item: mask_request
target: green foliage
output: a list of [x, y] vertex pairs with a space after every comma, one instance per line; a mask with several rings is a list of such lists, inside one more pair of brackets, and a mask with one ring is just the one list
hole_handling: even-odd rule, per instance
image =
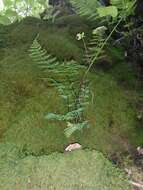
[[[90, 127], [89, 123], [86, 121], [81, 122], [83, 123], [72, 123], [68, 122], [67, 124], [67, 128], [63, 131], [65, 131], [65, 135], [68, 137], [69, 137], [76, 131], [82, 131], [85, 127], [86, 129]], [[75, 117], [74, 118], [75, 120]]]
[[[110, 17], [114, 18], [118, 16], [118, 11], [117, 7], [112, 5], [107, 7], [103, 6], [99, 1], [95, 0], [89, 0], [91, 1], [85, 0], [86, 1], [82, 0], [78, 1], [74, 0], [71, 0], [71, 1], [73, 5], [76, 9], [79, 15], [83, 16], [90, 20], [96, 22], [94, 21], [99, 21], [99, 18], [100, 20], [100, 22], [103, 22], [103, 18], [103, 17], [112, 16]], [[100, 17], [101, 19], [102, 17], [102, 19], [101, 21]]]
[[[58, 151], [62, 152], [68, 143], [78, 142], [85, 147], [101, 150], [103, 152], [108, 155], [117, 152], [123, 152], [127, 151], [128, 145], [133, 146], [139, 146], [143, 143], [142, 132], [142, 128], [137, 125], [136, 120], [136, 111], [135, 106], [138, 99], [136, 92], [134, 90], [129, 90], [129, 85], [127, 84], [125, 89], [121, 85], [128, 81], [134, 87], [134, 78], [135, 72], [127, 67], [126, 63], [120, 64], [124, 55], [124, 51], [118, 55], [111, 51], [111, 56], [115, 62], [120, 62], [111, 69], [109, 74], [100, 72], [91, 72], [87, 74], [92, 78], [88, 80], [93, 82], [89, 86], [89, 90], [92, 86], [92, 95], [89, 99], [89, 104], [84, 115], [90, 124], [90, 128], [82, 130], [82, 132], [77, 130], [71, 137], [67, 139], [64, 134], [64, 130], [66, 127], [65, 122], [54, 120], [45, 120], [44, 116], [48, 113], [56, 113], [62, 115], [66, 115], [67, 111], [64, 100], [59, 95], [57, 87], [51, 87], [50, 83], [40, 78], [44, 76], [47, 78], [47, 73], [44, 74], [42, 69], [36, 66], [27, 54], [27, 48], [29, 48], [38, 29], [40, 32], [39, 41], [42, 46], [46, 48], [51, 55], [57, 55], [58, 60], [69, 60], [73, 58], [77, 60], [81, 58], [79, 51], [71, 36], [68, 35], [68, 31], [62, 28], [55, 28], [47, 25], [37, 19], [31, 18], [26, 18], [18, 24], [14, 24], [9, 26], [1, 27], [1, 40], [3, 40], [4, 46], [0, 50], [1, 59], [0, 62], [0, 138], [1, 142], [9, 142], [10, 144], [14, 143], [20, 147], [26, 155], [32, 154], [37, 155], [49, 154], [52, 152]], [[75, 29], [77, 25], [83, 25], [78, 21], [76, 24], [76, 17], [73, 21], [70, 16], [69, 21], [67, 17], [66, 24], [72, 22], [72, 25]], [[37, 24], [39, 24], [40, 28], [37, 28]], [[113, 58], [113, 53], [117, 57]]]
[[84, 16], [91, 20], [95, 20], [94, 21], [96, 20], [98, 16], [97, 12], [97, 8], [101, 6], [101, 4], [96, 0], [92, 1], [94, 0], [84, 0], [86, 1], [81, 0], [77, 1], [75, 0], [71, 0], [71, 2], [81, 16]]
[[21, 150], [18, 155], [18, 147], [10, 144], [0, 145], [0, 190], [9, 190], [13, 189], [26, 190], [30, 188], [31, 190], [35, 190], [36, 188], [44, 190], [44, 189], [65, 190], [69, 189], [72, 190], [82, 190], [84, 189], [89, 190], [94, 189], [99, 190], [103, 189], [108, 190], [124, 190], [122, 189], [130, 190], [132, 189], [129, 184], [126, 177], [121, 170], [116, 168], [100, 153], [96, 151], [83, 150], [71, 152], [72, 153], [66, 154], [54, 153], [50, 155], [46, 156], [35, 157], [33, 156], [23, 157], [23, 153], [21, 156]]
[[35, 39], [29, 51], [30, 53], [30, 57], [32, 57], [34, 61], [38, 64], [39, 68], [39, 69], [43, 69], [43, 71], [47, 73], [47, 81], [51, 81], [52, 85], [56, 87], [62, 99], [63, 99], [68, 112], [62, 115], [60, 114], [51, 113], [46, 116], [47, 120], [51, 120], [55, 119], [61, 121], [66, 121], [68, 127], [65, 132], [66, 136], [68, 137], [74, 132], [77, 130], [80, 130], [86, 126], [87, 122], [83, 121], [83, 117], [82, 116], [84, 111], [83, 106], [85, 107], [86, 104], [84, 104], [86, 100], [84, 99], [88, 97], [87, 91], [84, 85], [86, 84], [81, 81], [80, 83], [79, 72], [80, 70], [85, 68], [84, 67], [72, 61], [70, 62], [64, 62], [60, 64], [60, 63], [56, 61], [56, 58], [52, 58], [49, 54], [48, 56], [47, 53], [41, 46], [38, 42], [37, 39]]
[[63, 115], [51, 113], [48, 114], [45, 118], [49, 120], [56, 120], [54, 119], [61, 121], [67, 121], [75, 119], [75, 117], [78, 115], [82, 115], [80, 114], [84, 111], [83, 110], [82, 108], [77, 109], [79, 110], [74, 110], [70, 112], [66, 113], [68, 114]]
[[[93, 23], [99, 22], [100, 24], [98, 28], [94, 30], [95, 31], [92, 33], [97, 33], [98, 30], [101, 31], [102, 30], [101, 35], [99, 31], [97, 36], [97, 34], [96, 35], [95, 42], [93, 42], [94, 52], [90, 57], [87, 62], [88, 62], [89, 66], [86, 72], [86, 74], [87, 74], [94, 63], [100, 56], [100, 55], [115, 31], [117, 30], [118, 25], [130, 15], [132, 14], [135, 7], [135, 0], [131, 1], [130, 0], [124, 1], [124, 0], [120, 2], [125, 2], [118, 7], [119, 4], [117, 3], [120, 1], [113, 1], [113, 6], [111, 1], [111, 5], [107, 7], [105, 6], [100, 5], [98, 1], [97, 0], [93, 1], [84, 1], [82, 0], [78, 1], [72, 0], [73, 6], [75, 6], [79, 14], [79, 15], [87, 17], [90, 20], [95, 22]], [[105, 29], [103, 29], [104, 28], [108, 29], [110, 31], [109, 35], [105, 38], [104, 39], [102, 35], [104, 31], [105, 33]], [[109, 28], [104, 27], [105, 23], [108, 27]], [[99, 35], [100, 37], [100, 41], [98, 44]], [[102, 25], [103, 21], [104, 23], [104, 25]], [[83, 40], [84, 45], [85, 47], [85, 44]], [[111, 17], [112, 19], [109, 18]], [[96, 3], [96, 7], [95, 5]], [[119, 9], [119, 13], [118, 11]], [[110, 29], [111, 27], [111, 31]]]
[[[47, 73], [47, 79], [48, 79], [52, 82], [53, 80], [53, 83], [58, 84], [58, 82], [56, 81], [60, 76], [61, 80], [63, 78], [67, 78], [67, 80], [72, 81], [76, 81], [79, 76], [78, 74], [80, 69], [81, 70], [84, 69], [84, 66], [79, 65], [78, 63], [74, 61], [64, 62], [60, 63], [56, 58], [50, 55], [47, 55], [47, 51], [41, 47], [42, 46], [38, 43], [37, 39], [35, 39], [32, 44], [31, 48], [29, 50], [29, 54], [32, 59], [36, 62], [40, 70], [41, 69]], [[55, 74], [55, 79], [54, 77]], [[63, 87], [65, 88], [64, 85]], [[62, 86], [61, 87], [62, 89]]]
[[117, 17], [118, 13], [118, 11], [116, 7], [117, 6], [109, 6], [107, 7], [99, 7], [97, 10], [97, 12], [100, 18], [101, 17], [112, 16], [113, 18]]
[[7, 17], [2, 15], [1, 17], [0, 15], [0, 24], [4, 24], [7, 25], [11, 23], [10, 19]]
[[[100, 26], [102, 27], [97, 27], [97, 28], [93, 30], [92, 35], [92, 39], [91, 39], [89, 44], [88, 45], [88, 53], [87, 57], [88, 55], [87, 59], [88, 57], [87, 63], [89, 59], [90, 61], [90, 63], [97, 61], [97, 59], [99, 59], [104, 55], [104, 51], [102, 47], [104, 44], [106, 37], [105, 31], [108, 29], [104, 26]], [[95, 60], [96, 55], [97, 57]]]
[[[71, 1], [73, 5], [76, 9], [79, 14], [79, 15], [87, 17], [90, 20], [95, 21], [99, 19], [100, 18], [110, 16], [113, 18], [119, 17], [123, 17], [125, 18], [130, 15], [134, 13], [134, 11], [136, 0], [111, 0], [111, 5], [107, 7], [106, 7], [99, 3], [99, 1], [95, 0], [81, 0], [77, 1], [75, 0], [71, 0]], [[109, 23], [109, 20], [105, 20], [108, 21]], [[102, 20], [103, 22], [103, 19]]]
[[[66, 25], [62, 24], [62, 27], [57, 27], [55, 24], [54, 26], [49, 23], [44, 22], [39, 19], [32, 17], [27, 17], [20, 22], [7, 26], [1, 28], [5, 30], [1, 32], [0, 38], [3, 43], [4, 46], [12, 46], [14, 47], [10, 50], [14, 52], [16, 48], [16, 53], [17, 51], [17, 47], [19, 47], [19, 51], [21, 55], [22, 53], [23, 52], [27, 52], [27, 50], [32, 42], [37, 33], [39, 33], [39, 40], [41, 44], [49, 53], [50, 54], [54, 56], [59, 60], [75, 60], [78, 62], [82, 62], [83, 52], [76, 40], [72, 33], [74, 30], [78, 30], [78, 28], [79, 24], [74, 20], [75, 24], [76, 25], [69, 29]], [[80, 22], [80, 28], [81, 26], [84, 31], [84, 23]], [[22, 33], [20, 32], [23, 31]]]
[[39, 11], [44, 10], [48, 5], [47, 1], [45, 0], [27, 0], [23, 1], [19, 0], [3, 0], [3, 3], [4, 7], [2, 11], [1, 9], [0, 16], [0, 23], [6, 25], [21, 19], [26, 16], [34, 16], [39, 17]]
[[117, 7], [118, 8], [120, 17], [124, 17], [125, 18], [129, 16], [129, 15], [133, 15], [134, 14], [134, 10], [136, 5], [136, 0], [130, 0], [132, 1], [128, 0], [111, 0], [111, 4]]

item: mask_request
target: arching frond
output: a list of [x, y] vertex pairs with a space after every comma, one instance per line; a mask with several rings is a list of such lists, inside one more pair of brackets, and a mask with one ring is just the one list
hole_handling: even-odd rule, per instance
[[65, 121], [68, 123], [73, 123], [75, 124], [71, 126], [66, 129], [65, 130], [65, 135], [69, 137], [71, 134], [77, 130], [81, 130], [81, 129], [86, 127], [86, 123], [87, 123], [83, 118], [83, 113], [85, 106], [88, 101], [87, 99], [88, 97], [87, 89], [83, 83], [81, 85], [80, 76], [80, 71], [86, 68], [74, 61], [69, 61], [59, 62], [56, 58], [51, 55], [47, 54], [46, 50], [42, 48], [37, 39], [37, 37], [33, 42], [29, 50], [29, 54], [30, 56], [34, 61], [38, 67], [40, 69], [45, 73], [47, 74], [48, 81], [50, 81], [57, 90], [60, 96], [64, 102], [67, 107], [67, 112], [63, 114], [53, 113], [48, 113], [45, 118], [45, 119], [52, 120]]
[[85, 128], [89, 128], [89, 125], [87, 121], [83, 121], [85, 122], [77, 123], [72, 123], [68, 122], [67, 125], [68, 126], [64, 131], [64, 132], [66, 136], [66, 137], [70, 137], [74, 132], [78, 130], [79, 131], [81, 131]]
[[104, 26], [100, 27], [97, 27], [97, 28], [93, 30], [92, 35], [92, 37], [87, 47], [87, 52], [86, 59], [88, 64], [88, 62], [91, 63], [97, 61], [97, 59], [100, 59], [103, 55], [104, 57], [104, 49], [102, 48], [104, 44], [106, 39], [106, 36], [105, 31], [108, 29]]
[[98, 18], [99, 18], [97, 12], [97, 8], [101, 6], [101, 5], [98, 0], [71, 0], [72, 5], [74, 6], [79, 15], [84, 16], [88, 19], [94, 21]]
[[59, 62], [56, 57], [51, 56], [53, 55], [48, 54], [46, 50], [43, 48], [41, 46], [36, 38], [33, 42], [29, 50], [29, 54], [31, 58], [32, 58], [39, 68], [40, 69], [41, 69], [45, 72], [51, 72], [57, 76], [55, 77], [60, 77], [64, 76], [64, 78], [67, 77], [71, 79], [71, 80], [76, 78], [78, 76], [79, 72], [79, 70], [84, 69], [85, 67], [79, 64], [75, 61], [71, 60], [72, 61]]

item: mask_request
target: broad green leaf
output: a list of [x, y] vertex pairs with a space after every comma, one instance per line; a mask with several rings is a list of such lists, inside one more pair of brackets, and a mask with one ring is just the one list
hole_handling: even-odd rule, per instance
[[4, 16], [0, 16], [0, 24], [2, 24], [7, 25], [11, 23], [10, 19], [8, 17]]
[[110, 6], [106, 7], [101, 7], [97, 8], [97, 13], [98, 13], [100, 17], [112, 16], [113, 18], [117, 17], [118, 13], [117, 7], [115, 6]]
[[132, 1], [126, 0], [111, 0], [110, 4], [111, 2], [111, 6], [112, 5], [116, 6], [120, 12], [121, 15], [125, 17], [130, 16], [128, 15], [134, 14], [134, 10], [136, 5], [136, 0], [130, 0]]

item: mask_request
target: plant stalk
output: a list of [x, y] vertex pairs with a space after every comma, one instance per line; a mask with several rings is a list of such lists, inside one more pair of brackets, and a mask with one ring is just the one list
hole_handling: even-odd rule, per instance
[[105, 46], [112, 35], [122, 20], [124, 18], [121, 17], [120, 19], [113, 29], [105, 40], [101, 47], [98, 51], [93, 59], [94, 60], [89, 61], [91, 62], [89, 66], [84, 74], [83, 78], [85, 78], [88, 73], [90, 70], [92, 66], [97, 59], [104, 47]]

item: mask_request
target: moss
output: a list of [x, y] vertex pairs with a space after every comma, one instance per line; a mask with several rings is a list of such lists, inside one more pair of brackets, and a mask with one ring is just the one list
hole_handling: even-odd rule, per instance
[[115, 152], [123, 152], [129, 151], [131, 145], [136, 145], [135, 140], [143, 144], [143, 141], [138, 140], [132, 136], [140, 136], [141, 131], [142, 130], [138, 131], [138, 124], [136, 114], [136, 100], [135, 102], [136, 95], [132, 95], [132, 91], [128, 91], [128, 94], [119, 86], [117, 84], [110, 75], [100, 72], [95, 74], [90, 75], [92, 94], [90, 106], [88, 107], [86, 115], [87, 115], [87, 118], [90, 122], [91, 127], [84, 132], [78, 135], [80, 141], [85, 147], [96, 148], [100, 150], [106, 154], [111, 154]]
[[41, 189], [49, 189], [68, 190], [66, 189], [75, 190], [87, 190], [94, 189], [98, 190], [105, 189], [110, 190], [114, 189], [119, 190], [124, 190], [122, 189], [130, 190], [132, 189], [129, 185], [125, 176], [121, 171], [114, 167], [112, 165], [109, 161], [104, 158], [102, 154], [95, 151], [78, 151], [72, 152], [68, 154], [61, 154], [55, 153], [51, 155], [38, 157], [31, 156], [20, 159], [17, 147], [12, 147], [14, 146], [6, 144], [0, 146], [0, 169], [0, 189], [5, 190], [14, 189], [25, 190], [29, 188], [33, 190], [37, 187]]
[[[36, 155], [43, 154], [48, 154], [55, 151], [60, 151], [64, 150], [64, 147], [67, 142], [67, 141], [64, 135], [64, 126], [62, 123], [58, 122], [48, 122], [44, 119], [45, 115], [49, 112], [54, 111], [61, 112], [54, 106], [60, 107], [57, 95], [54, 91], [50, 91], [49, 93], [43, 93], [37, 97], [31, 98], [27, 101], [25, 103], [24, 107], [16, 114], [15, 118], [3, 136], [3, 141], [6, 142], [12, 142], [23, 148], [27, 154], [32, 154]], [[50, 101], [54, 96], [54, 102]]]
[[[20, 53], [22, 52], [20, 51], [26, 52], [28, 48], [31, 44], [34, 39], [37, 35], [37, 34], [41, 34], [39, 38], [42, 44], [48, 51], [50, 53], [54, 55], [60, 59], [65, 60], [65, 59], [69, 60], [73, 59], [77, 60], [81, 62], [82, 58], [82, 51], [79, 47], [77, 42], [76, 41], [75, 36], [72, 31], [79, 27], [86, 28], [88, 27], [81, 21], [80, 22], [80, 26], [77, 23], [77, 27], [72, 28], [72, 24], [70, 28], [69, 29], [70, 24], [69, 25], [67, 25], [63, 24], [63, 26], [59, 28], [58, 25], [54, 24], [54, 25], [42, 20], [30, 17], [28, 17], [18, 23], [13, 24], [12, 26], [10, 25], [8, 29], [4, 27], [0, 28], [1, 33], [0, 34], [1, 46], [2, 46], [10, 51], [14, 49], [19, 49]], [[76, 26], [76, 22], [80, 21], [75, 21], [75, 26]], [[5, 34], [3, 30], [7, 32]], [[63, 22], [64, 24], [64, 21], [60, 21]]]
[[[72, 39], [72, 37], [68, 33], [68, 28], [60, 28], [57, 30], [52, 26], [48, 27], [43, 21], [28, 19], [16, 24], [8, 31], [11, 41], [10, 47], [4, 48], [5, 56], [0, 63], [0, 125], [0, 139], [4, 142], [14, 143], [23, 148], [29, 154], [33, 154], [38, 155], [46, 153], [48, 154], [55, 151], [63, 151], [67, 143], [78, 141], [85, 147], [93, 149], [98, 149], [107, 154], [111, 154], [117, 151], [123, 152], [128, 150], [128, 145], [136, 146], [137, 145], [141, 145], [143, 142], [142, 138], [137, 138], [143, 132], [138, 127], [135, 104], [136, 104], [136, 96], [134, 92], [123, 88], [116, 83], [113, 71], [108, 72], [108, 74], [100, 72], [96, 73], [90, 73], [89, 79], [92, 83], [91, 85], [92, 93], [90, 105], [87, 109], [86, 116], [90, 122], [91, 128], [75, 134], [69, 139], [66, 139], [63, 132], [65, 127], [66, 127], [64, 123], [46, 121], [44, 118], [45, 114], [49, 112], [55, 112], [59, 113], [64, 112], [64, 106], [54, 89], [48, 86], [47, 82], [40, 79], [41, 73], [35, 66], [29, 57], [27, 51], [37, 31], [36, 27], [39, 21], [41, 25], [38, 30], [40, 34], [39, 40], [47, 50], [61, 59], [80, 59], [80, 49]], [[126, 77], [125, 73], [123, 73], [124, 67], [121, 66], [120, 70], [113, 68]], [[19, 34], [20, 31], [25, 31], [21, 34]]]
[[[54, 88], [49, 87], [47, 83], [39, 78], [41, 74], [36, 68], [28, 57], [29, 56], [24, 54], [16, 58], [16, 57], [11, 54], [6, 58], [0, 63], [3, 64], [0, 77], [1, 81], [1, 91], [0, 96], [1, 112], [0, 116], [1, 134], [1, 141], [4, 142], [14, 143], [23, 148], [27, 154], [32, 154], [37, 155], [46, 153], [48, 154], [55, 151], [64, 151], [64, 148], [68, 143], [78, 141], [85, 147], [100, 150], [106, 154], [111, 154], [117, 150], [121, 152], [128, 151], [128, 147], [124, 145], [126, 141], [130, 144], [135, 145], [143, 142], [140, 140], [134, 140], [140, 132], [136, 131], [137, 124], [136, 117], [135, 102], [132, 102], [133, 98], [128, 99], [128, 96], [121, 87], [120, 88], [110, 75], [103, 73], [89, 74], [89, 80], [92, 81], [91, 87], [92, 91], [92, 95], [90, 105], [87, 110], [86, 117], [90, 122], [91, 128], [82, 132], [73, 134], [70, 139], [66, 139], [64, 132], [65, 124], [60, 122], [50, 122], [44, 119], [45, 115], [50, 112], [55, 112], [60, 113], [64, 112], [64, 107]], [[134, 137], [132, 133], [134, 130]]]
[[82, 58], [82, 51], [77, 45], [68, 35], [67, 31], [62, 29], [62, 30], [55, 31], [57, 30], [55, 29], [51, 29], [46, 32], [48, 33], [45, 33], [45, 30], [39, 32], [40, 36], [39, 38], [41, 42], [41, 45], [43, 45], [47, 51], [60, 59], [71, 60], [73, 59], [78, 61], [81, 62]]

